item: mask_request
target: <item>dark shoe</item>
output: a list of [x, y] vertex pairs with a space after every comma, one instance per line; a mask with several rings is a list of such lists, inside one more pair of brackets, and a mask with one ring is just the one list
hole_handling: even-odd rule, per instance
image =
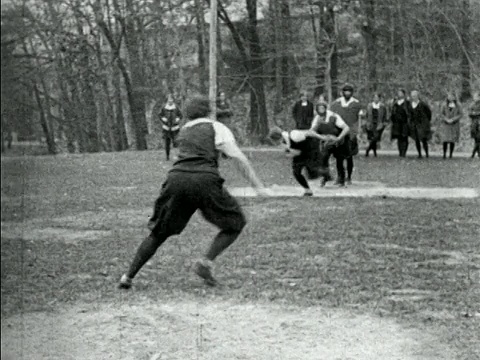
[[195, 273], [204, 280], [204, 283], [209, 286], [213, 287], [217, 285], [218, 284], [217, 280], [213, 277], [210, 264], [208, 265], [201, 261], [197, 261], [195, 265]]
[[308, 197], [314, 196], [313, 195], [313, 191], [310, 189], [305, 189], [305, 191], [303, 195], [303, 196]]
[[122, 276], [118, 285], [118, 288], [121, 289], [127, 290], [131, 288], [132, 284], [132, 280], [133, 279], [129, 278], [126, 274], [122, 275]]
[[320, 184], [321, 187], [325, 187], [327, 182], [332, 180], [333, 179], [331, 175], [329, 174], [328, 174], [323, 177], [322, 178]]
[[346, 181], [346, 185], [352, 185], [352, 180], [351, 179], [347, 179]]

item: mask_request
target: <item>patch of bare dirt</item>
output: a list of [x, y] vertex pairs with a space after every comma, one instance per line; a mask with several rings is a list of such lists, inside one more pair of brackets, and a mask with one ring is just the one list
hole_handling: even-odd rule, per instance
[[433, 336], [423, 331], [403, 327], [392, 320], [364, 315], [357, 315], [341, 310], [332, 311], [317, 307], [307, 308], [273, 305], [235, 304], [223, 302], [191, 302], [145, 303], [134, 305], [119, 300], [112, 305], [80, 305], [52, 313], [30, 313], [2, 320], [2, 359], [47, 359], [51, 360], [86, 359], [157, 359], [181, 360], [190, 359], [260, 359], [264, 360], [275, 359], [329, 359], [381, 360], [410, 359], [452, 359], [452, 353]]

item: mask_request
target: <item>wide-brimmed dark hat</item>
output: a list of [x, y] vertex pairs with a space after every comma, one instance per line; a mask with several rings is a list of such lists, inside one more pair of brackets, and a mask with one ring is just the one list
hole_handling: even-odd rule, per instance
[[354, 90], [354, 88], [352, 84], [348, 83], [347, 83], [343, 86], [342, 91], [349, 91], [353, 92]]

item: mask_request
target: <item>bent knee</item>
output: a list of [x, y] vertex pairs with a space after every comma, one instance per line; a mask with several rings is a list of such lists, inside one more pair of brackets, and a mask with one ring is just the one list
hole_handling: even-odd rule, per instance
[[239, 213], [235, 218], [230, 221], [226, 225], [223, 229], [224, 231], [235, 232], [239, 233], [243, 230], [247, 223], [246, 217], [243, 213]]

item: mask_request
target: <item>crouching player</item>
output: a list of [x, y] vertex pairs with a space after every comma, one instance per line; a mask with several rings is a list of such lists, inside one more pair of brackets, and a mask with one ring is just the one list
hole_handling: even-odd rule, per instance
[[178, 138], [179, 155], [162, 186], [160, 194], [155, 203], [154, 213], [149, 222], [150, 234], [140, 245], [127, 273], [120, 278], [119, 288], [130, 289], [133, 279], [146, 262], [154, 255], [156, 251], [170, 236], [179, 234], [183, 231], [194, 212], [198, 209], [206, 220], [220, 228], [220, 231], [214, 239], [203, 259], [196, 262], [194, 271], [210, 286], [217, 285], [211, 270], [212, 262], [237, 239], [246, 223], [241, 207], [223, 186], [224, 181], [219, 174], [219, 154], [222, 153], [235, 160], [241, 171], [257, 190], [258, 195], [268, 195], [269, 193], [257, 176], [246, 157], [238, 147], [230, 130], [222, 123], [209, 119], [210, 107], [208, 98], [197, 97], [190, 100], [186, 105], [185, 114], [189, 122], [180, 130]]
[[[339, 115], [327, 109], [328, 105], [324, 102], [319, 102], [316, 106], [316, 115], [314, 119], [310, 130], [306, 135], [321, 140], [320, 146], [320, 156], [323, 166], [328, 168], [329, 157], [332, 155], [337, 159], [337, 165], [340, 161], [343, 165], [343, 160], [350, 155], [348, 140], [348, 135], [350, 130], [348, 126]], [[337, 166], [338, 178], [343, 179], [339, 184], [343, 186], [345, 179], [345, 172], [342, 166]], [[324, 186], [327, 181], [332, 180], [330, 176], [324, 176], [322, 180], [322, 186]]]
[[268, 136], [275, 142], [281, 142], [286, 152], [292, 156], [292, 168], [294, 177], [304, 190], [304, 196], [312, 196], [313, 193], [306, 178], [302, 172], [305, 171], [308, 180], [314, 180], [320, 177], [330, 177], [328, 166], [328, 158], [326, 165], [320, 154], [320, 135], [308, 136], [312, 132], [308, 130], [300, 130], [284, 131], [278, 127], [274, 127]]

